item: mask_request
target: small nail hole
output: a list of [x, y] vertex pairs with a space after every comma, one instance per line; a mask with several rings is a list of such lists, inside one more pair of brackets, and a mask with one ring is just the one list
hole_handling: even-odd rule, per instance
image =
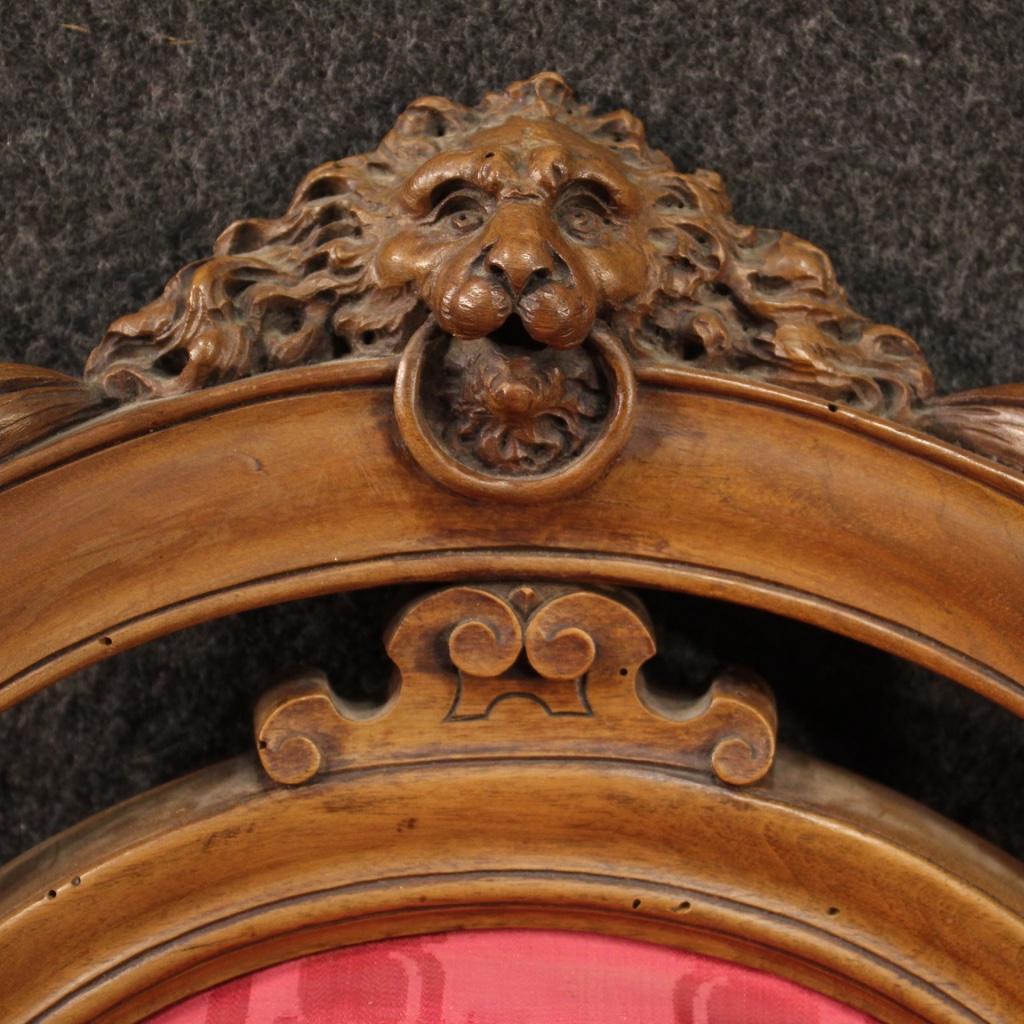
[[689, 911], [691, 908], [691, 904], [689, 900], [684, 900], [675, 907], [675, 911], [684, 913]]
[[633, 900], [632, 907], [634, 910], [639, 908], [641, 905], [641, 900], [638, 898]]
[[78, 875], [72, 878], [71, 883], [72, 885], [78, 887], [81, 883], [81, 879]]
[[827, 407], [829, 412], [834, 413], [838, 411], [838, 406], [834, 403], [828, 403]]
[[100, 637], [100, 643], [105, 646], [110, 646], [113, 644], [113, 640], [108, 636]]
[[268, 745], [266, 740], [262, 739], [258, 741], [258, 749], [263, 750], [267, 749], [267, 745]]
[[56, 898], [57, 894], [56, 890], [50, 889], [47, 894], [47, 898], [52, 900]]
[[840, 912], [839, 908], [833, 906], [828, 908], [827, 913], [830, 916], [837, 916]]
[[627, 667], [623, 667], [619, 669], [619, 675], [622, 676], [627, 676], [628, 674], [628, 669]]

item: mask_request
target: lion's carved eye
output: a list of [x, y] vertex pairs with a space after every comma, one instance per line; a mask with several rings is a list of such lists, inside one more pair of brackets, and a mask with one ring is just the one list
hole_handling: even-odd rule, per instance
[[449, 196], [436, 208], [434, 222], [443, 224], [459, 234], [467, 234], [479, 229], [486, 219], [488, 212], [483, 202], [477, 197], [469, 193], [461, 192]]
[[579, 193], [565, 199], [559, 206], [557, 213], [559, 223], [563, 230], [572, 237], [583, 241], [596, 240], [605, 228], [612, 224], [608, 210], [593, 196], [585, 193]]
[[464, 234], [477, 229], [483, 224], [484, 214], [482, 209], [465, 208], [453, 212], [449, 216], [449, 220], [453, 228]]

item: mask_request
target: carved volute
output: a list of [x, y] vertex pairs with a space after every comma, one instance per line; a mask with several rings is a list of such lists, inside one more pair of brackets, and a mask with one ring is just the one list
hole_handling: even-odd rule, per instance
[[653, 763], [712, 772], [724, 782], [740, 785], [756, 782], [769, 771], [774, 757], [777, 722], [774, 701], [766, 686], [749, 672], [731, 671], [721, 674], [703, 696], [693, 699], [669, 698], [649, 688], [641, 666], [656, 653], [654, 638], [643, 607], [627, 593], [542, 583], [450, 587], [415, 601], [392, 624], [385, 643], [399, 674], [385, 705], [371, 710], [335, 696], [321, 672], [307, 672], [265, 694], [254, 714], [257, 745], [264, 768], [275, 781], [288, 784], [304, 783], [318, 773], [435, 759], [538, 758], [596, 758]]

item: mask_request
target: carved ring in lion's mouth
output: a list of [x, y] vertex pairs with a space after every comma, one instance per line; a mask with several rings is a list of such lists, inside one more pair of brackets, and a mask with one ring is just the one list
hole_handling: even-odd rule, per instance
[[431, 419], [442, 427], [442, 438], [457, 460], [481, 470], [513, 476], [527, 476], [544, 472], [579, 454], [600, 432], [610, 406], [607, 384], [599, 362], [586, 345], [563, 351], [534, 342], [513, 315], [500, 330], [485, 338], [449, 341], [445, 353], [428, 366], [423, 398]]
[[489, 336], [472, 339], [455, 338], [443, 332], [432, 318], [419, 328], [404, 351], [395, 390], [396, 417], [407, 448], [427, 472], [463, 493], [529, 500], [572, 490], [593, 480], [625, 443], [632, 422], [635, 387], [631, 365], [617, 337], [599, 324], [582, 345], [563, 350], [536, 342], [514, 314]]

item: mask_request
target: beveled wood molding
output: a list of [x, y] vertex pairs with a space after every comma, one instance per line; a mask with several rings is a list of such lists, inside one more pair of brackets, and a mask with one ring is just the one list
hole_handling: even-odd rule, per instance
[[1024, 1007], [1024, 882], [1020, 865], [919, 806], [853, 777], [782, 750], [767, 778], [748, 787], [725, 787], [706, 774], [620, 761], [575, 759], [460, 761], [447, 758], [328, 774], [300, 787], [279, 786], [250, 758], [205, 770], [105, 813], [32, 851], [0, 872], [0, 947], [6, 976], [19, 984], [0, 986], [0, 1018], [12, 1024], [44, 1019], [51, 1024], [129, 1024], [197, 991], [285, 959], [372, 939], [469, 927], [547, 927], [613, 934], [657, 942], [767, 970], [859, 1008], [885, 1024], [1018, 1024]]
[[375, 151], [327, 163], [309, 172], [282, 218], [239, 220], [219, 236], [212, 256], [183, 268], [153, 303], [114, 322], [87, 362], [84, 382], [28, 367], [0, 366], [0, 456], [15, 453], [117, 403], [180, 395], [259, 373], [334, 360], [353, 362], [402, 356], [395, 413], [403, 443], [425, 470], [463, 493], [526, 501], [566, 496], [592, 483], [629, 440], [635, 395], [634, 374], [649, 368], [685, 367], [760, 380], [922, 429], [1016, 468], [1024, 468], [1024, 384], [937, 398], [931, 372], [916, 343], [900, 329], [871, 322], [851, 308], [824, 251], [787, 233], [738, 224], [721, 178], [708, 170], [683, 173], [647, 143], [642, 123], [625, 110], [599, 115], [578, 102], [558, 74], [541, 73], [467, 107], [436, 96], [413, 101]]
[[0, 564], [0, 709], [71, 672], [170, 631], [247, 608], [352, 588], [407, 582], [519, 578], [666, 588], [745, 603], [835, 630], [931, 668], [1024, 715], [1024, 601], [1024, 479], [991, 462], [883, 419], [750, 380], [683, 369], [650, 369], [638, 375], [637, 420], [623, 452], [593, 484], [575, 497], [538, 506], [469, 497], [432, 480], [397, 442], [392, 410], [396, 359], [326, 363], [258, 376], [166, 400], [140, 403], [97, 419], [0, 465], [0, 518], [12, 539]]
[[1024, 635], [1024, 477], [953, 442], [1016, 465], [1022, 400], [1013, 386], [936, 399], [917, 346], [897, 329], [871, 324], [849, 308], [823, 253], [798, 238], [737, 225], [716, 175], [679, 173], [644, 141], [641, 124], [624, 112], [600, 117], [577, 103], [559, 77], [544, 73], [466, 109], [436, 98], [413, 103], [375, 153], [327, 164], [311, 173], [281, 220], [240, 222], [225, 232], [212, 258], [184, 269], [157, 302], [115, 324], [90, 360], [87, 385], [32, 367], [0, 366], [0, 520], [14, 539], [0, 565], [0, 709], [69, 672], [173, 629], [254, 605], [382, 582], [510, 577], [659, 586], [754, 604], [848, 634], [929, 666], [1024, 714], [1024, 651], [1008, 639]]
[[387, 650], [400, 675], [386, 704], [372, 710], [335, 696], [322, 672], [308, 671], [265, 694], [255, 710], [255, 731], [260, 760], [271, 779], [292, 786], [332, 771], [416, 762], [443, 756], [453, 759], [487, 759], [500, 749], [510, 757], [610, 758], [711, 771], [726, 784], [746, 785], [765, 777], [774, 759], [777, 718], [773, 697], [763, 682], [751, 674], [733, 670], [718, 677], [703, 697], [688, 700], [665, 697], [647, 686], [640, 667], [656, 652], [655, 639], [642, 606], [630, 594], [559, 585], [512, 583], [446, 588], [419, 599], [402, 611], [387, 633]]

